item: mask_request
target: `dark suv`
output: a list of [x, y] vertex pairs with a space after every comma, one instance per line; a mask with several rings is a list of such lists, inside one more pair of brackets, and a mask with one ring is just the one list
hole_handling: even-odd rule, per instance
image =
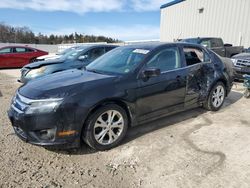
[[33, 144], [44, 146], [57, 145], [68, 146], [78, 146], [83, 139], [91, 147], [98, 150], [105, 150], [117, 146], [122, 140], [126, 134], [128, 127], [138, 125], [178, 112], [202, 106], [209, 110], [216, 111], [220, 109], [232, 86], [233, 79], [232, 61], [228, 59], [221, 58], [211, 51], [199, 45], [180, 43], [156, 43], [119, 47], [109, 52], [88, 65], [85, 70], [68, 70], [35, 80], [19, 88], [12, 101], [8, 114], [16, 134], [22, 139]]
[[78, 46], [74, 49], [70, 50], [69, 52], [64, 54], [64, 55], [57, 59], [41, 61], [29, 64], [25, 66], [21, 69], [21, 77], [19, 81], [23, 83], [27, 83], [28, 81], [33, 80], [36, 78], [38, 78], [51, 74], [69, 69], [76, 68], [82, 68], [86, 66], [93, 61], [104, 54], [119, 46], [111, 45], [103, 45], [97, 44], [99, 45], [88, 45]]
[[250, 53], [242, 53], [237, 55], [236, 55], [231, 58], [233, 62], [234, 66], [235, 74], [235, 78], [238, 80], [244, 80], [243, 75], [247, 74], [250, 75]]

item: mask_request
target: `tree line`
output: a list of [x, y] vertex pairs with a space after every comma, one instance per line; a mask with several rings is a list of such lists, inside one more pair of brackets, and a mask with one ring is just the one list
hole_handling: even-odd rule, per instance
[[3, 43], [16, 43], [37, 44], [57, 44], [78, 43], [100, 42], [114, 43], [120, 42], [122, 41], [108, 37], [102, 36], [86, 35], [77, 33], [73, 33], [68, 35], [55, 35], [53, 34], [49, 35], [45, 35], [41, 33], [35, 34], [30, 28], [26, 27], [15, 27], [1, 23], [0, 24], [0, 42]]

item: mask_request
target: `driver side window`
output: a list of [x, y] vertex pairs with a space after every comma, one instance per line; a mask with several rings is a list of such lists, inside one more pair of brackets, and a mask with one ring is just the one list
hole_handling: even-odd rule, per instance
[[161, 71], [162, 72], [170, 71], [179, 68], [181, 68], [181, 60], [179, 51], [177, 47], [168, 47], [170, 48], [166, 48], [157, 53], [146, 65], [147, 68], [159, 68]]

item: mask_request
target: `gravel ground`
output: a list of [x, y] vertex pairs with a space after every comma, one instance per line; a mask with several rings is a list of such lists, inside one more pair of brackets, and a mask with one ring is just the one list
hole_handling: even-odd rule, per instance
[[0, 170], [0, 187], [172, 187], [250, 187], [250, 115], [250, 101], [242, 97], [243, 90], [241, 85], [237, 85], [227, 99], [225, 104], [222, 110], [216, 113], [208, 112], [202, 109], [196, 109], [165, 118], [154, 122], [130, 129], [126, 138], [122, 145], [109, 151], [103, 152], [96, 152], [83, 145], [79, 150], [61, 151], [52, 151], [25, 143], [16, 137], [13, 131], [6, 112], [10, 104], [11, 97], [19, 85], [15, 82], [15, 78], [0, 73]]

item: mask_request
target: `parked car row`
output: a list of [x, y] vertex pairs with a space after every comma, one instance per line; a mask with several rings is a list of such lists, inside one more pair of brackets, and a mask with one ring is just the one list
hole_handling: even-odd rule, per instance
[[[21, 77], [19, 80], [20, 82], [25, 83], [36, 78], [40, 77], [57, 72], [73, 68], [83, 68], [96, 58], [87, 57], [89, 49], [95, 51], [92, 47], [97, 47], [101, 45], [91, 45], [89, 46], [74, 46], [56, 54], [52, 54], [48, 55], [48, 53], [40, 50], [28, 47], [16, 46], [11, 46], [5, 47], [0, 49], [0, 68], [6, 68], [23, 67], [21, 71]], [[205, 47], [213, 51], [219, 55], [223, 57], [227, 57], [232, 58], [234, 65], [235, 74], [237, 80], [242, 80], [244, 74], [250, 74], [250, 66], [249, 55], [250, 51], [240, 46], [233, 46], [229, 44], [225, 44], [221, 38], [209, 37], [205, 37], [201, 38], [200, 37], [196, 38], [189, 38], [180, 40], [181, 42], [185, 42], [190, 43], [203, 45]], [[106, 49], [99, 50], [100, 54], [101, 55], [118, 46], [111, 46], [109, 50], [107, 46]], [[87, 54], [81, 57], [76, 56], [82, 52]], [[32, 62], [39, 62], [40, 63], [34, 63]], [[98, 54], [95, 56], [98, 57]]]
[[[33, 144], [43, 146], [78, 147], [83, 141], [96, 150], [106, 150], [117, 146], [124, 138], [129, 127], [139, 125], [178, 112], [202, 106], [210, 111], [218, 111], [222, 106], [225, 99], [230, 92], [234, 78], [231, 59], [221, 57], [212, 51], [200, 45], [185, 43], [150, 43], [146, 44], [131, 45], [119, 47], [113, 46], [103, 46], [81, 47], [71, 51], [67, 57], [61, 57], [55, 60], [32, 63], [23, 68], [22, 81], [26, 83], [18, 89], [12, 100], [8, 114], [15, 132], [21, 139]], [[60, 71], [63, 67], [72, 68], [85, 68]], [[32, 77], [37, 78], [29, 81]]]

